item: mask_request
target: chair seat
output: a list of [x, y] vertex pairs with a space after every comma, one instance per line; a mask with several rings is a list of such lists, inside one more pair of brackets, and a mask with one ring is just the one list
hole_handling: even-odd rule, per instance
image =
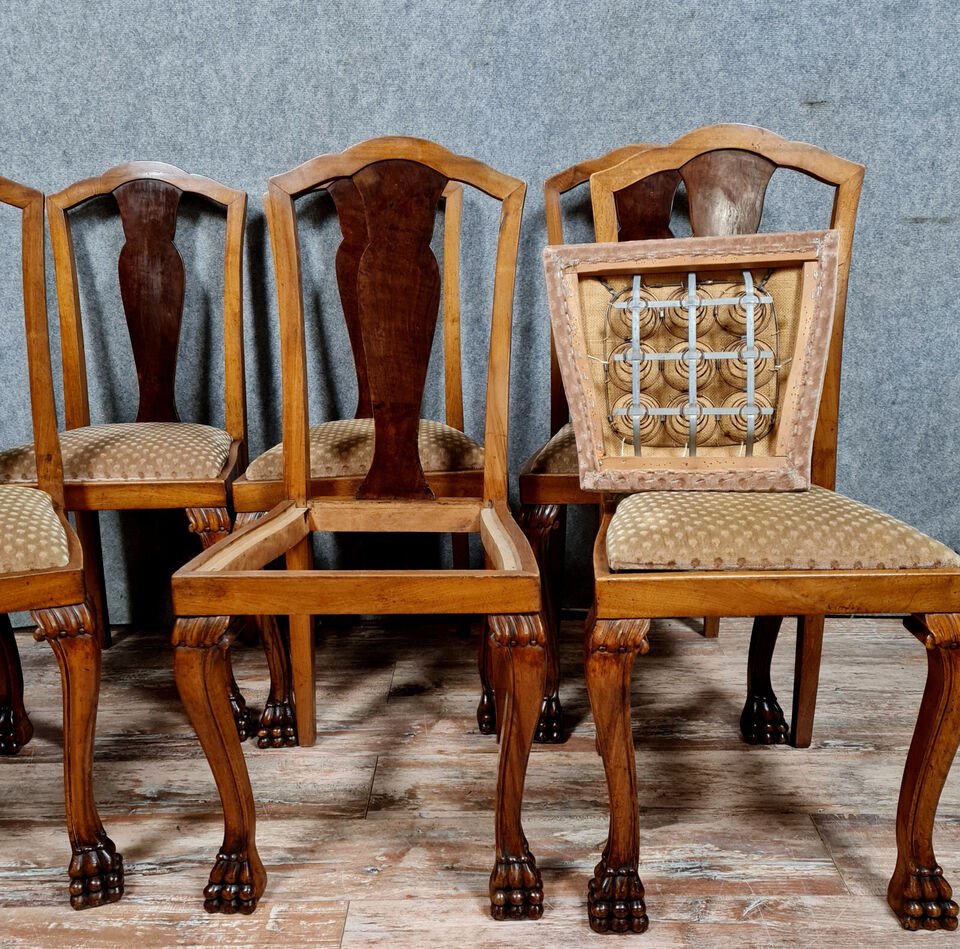
[[529, 473], [536, 474], [577, 474], [579, 469], [576, 442], [572, 424], [567, 423], [540, 449], [530, 467]]
[[606, 546], [610, 570], [792, 570], [887, 569], [960, 567], [960, 556], [950, 548], [901, 521], [864, 504], [817, 486], [807, 491], [791, 493], [708, 492], [648, 492], [631, 495], [620, 502], [608, 530]]
[[14, 485], [0, 485], [0, 574], [5, 574], [62, 567], [70, 561], [67, 535], [48, 494], [37, 489]]
[[[65, 431], [60, 436], [65, 481], [188, 481], [213, 479], [219, 475], [227, 459], [232, 442], [230, 434], [222, 430], [196, 423], [141, 422], [94, 425]], [[33, 445], [26, 445], [0, 452], [0, 482], [33, 482], [36, 477]]]
[[[374, 421], [370, 417], [321, 423], [310, 427], [310, 465], [312, 478], [364, 476], [369, 468], [373, 457], [374, 441]], [[419, 431], [419, 453], [424, 472], [479, 470], [483, 468], [483, 448], [457, 429], [435, 421], [421, 419]], [[268, 481], [281, 480], [283, 473], [282, 445], [276, 445], [252, 461], [245, 472], [249, 481]]]

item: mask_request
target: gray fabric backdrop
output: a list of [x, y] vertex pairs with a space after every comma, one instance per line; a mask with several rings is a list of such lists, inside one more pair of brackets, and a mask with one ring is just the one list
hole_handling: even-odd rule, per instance
[[[958, 113], [956, 40], [960, 7], [939, 2], [614, 2], [355, 2], [108, 0], [96, 4], [67, 0], [0, 6], [0, 173], [50, 192], [129, 158], [163, 160], [250, 192], [246, 290], [250, 446], [256, 454], [279, 439], [278, 339], [272, 273], [259, 197], [269, 176], [317, 154], [385, 133], [416, 134], [474, 156], [529, 182], [515, 313], [511, 449], [512, 471], [547, 435], [548, 322], [539, 254], [545, 239], [541, 187], [545, 175], [629, 141], [666, 142], [699, 125], [731, 120], [761, 125], [868, 165], [850, 283], [840, 433], [840, 489], [912, 522], [956, 548], [960, 543], [957, 356]], [[119, 229], [95, 206], [78, 223], [95, 421], [124, 420], [135, 412], [135, 386], [109, 251], [120, 248]], [[217, 423], [222, 417], [217, 299], [220, 222], [189, 205], [180, 222], [177, 243], [201, 262], [189, 282], [178, 399], [183, 417]], [[106, 518], [105, 544], [114, 620], [163, 618], [166, 572], [192, 549], [180, 517], [154, 514]], [[337, 323], [329, 266], [306, 293], [314, 337], [322, 343], [312, 396], [315, 419], [353, 411], [346, 337]], [[0, 286], [5, 357], [0, 374], [8, 405], [0, 420], [0, 444], [11, 444], [29, 434], [15, 285]], [[821, 226], [827, 212], [821, 196], [780, 173], [774, 180], [763, 229]], [[490, 263], [480, 227], [490, 224], [489, 207], [477, 201], [466, 208], [465, 259]], [[480, 362], [487, 315], [469, 307], [485, 275], [464, 278], [468, 320], [467, 361]], [[573, 548], [570, 591], [583, 594], [584, 543]], [[468, 428], [478, 432], [482, 406], [468, 413]], [[435, 377], [426, 414], [441, 405]], [[587, 238], [584, 204], [573, 237]], [[3, 215], [0, 239], [11, 240], [11, 217]]]

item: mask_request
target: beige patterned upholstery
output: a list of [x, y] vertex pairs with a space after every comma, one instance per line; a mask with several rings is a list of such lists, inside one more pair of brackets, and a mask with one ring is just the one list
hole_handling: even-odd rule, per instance
[[578, 457], [574, 431], [571, 423], [567, 423], [542, 447], [536, 456], [530, 470], [533, 474], [578, 474]]
[[[311, 477], [316, 478], [365, 475], [372, 461], [374, 440], [374, 419], [365, 418], [321, 423], [310, 428]], [[460, 431], [436, 421], [420, 420], [419, 449], [423, 471], [461, 471], [482, 469], [484, 456], [482, 447]], [[282, 445], [273, 447], [250, 463], [246, 473], [247, 479], [253, 481], [272, 481], [282, 479]]]
[[0, 574], [5, 574], [62, 567], [68, 563], [69, 556], [67, 535], [53, 507], [50, 497], [45, 493], [33, 488], [11, 485], [0, 485]]
[[[145, 422], [96, 425], [64, 431], [60, 436], [65, 481], [166, 480], [181, 481], [213, 479], [221, 472], [233, 441], [227, 432], [202, 424]], [[28, 445], [0, 452], [0, 482], [31, 482], [36, 478], [33, 445]]]
[[809, 491], [790, 493], [707, 492], [648, 492], [631, 495], [620, 502], [607, 533], [607, 554], [611, 570], [860, 569], [882, 569], [960, 567], [960, 555], [905, 523], [868, 506], [822, 488], [812, 487]]

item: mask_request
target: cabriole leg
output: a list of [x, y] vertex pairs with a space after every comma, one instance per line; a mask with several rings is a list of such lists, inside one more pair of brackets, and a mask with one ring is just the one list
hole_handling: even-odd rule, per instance
[[504, 660], [497, 682], [498, 698], [502, 695], [496, 819], [496, 860], [489, 884], [492, 917], [497, 920], [530, 918], [539, 919], [543, 911], [543, 892], [541, 876], [522, 829], [521, 818], [522, 795], [528, 761], [539, 714], [545, 679], [545, 629], [542, 617], [537, 614], [491, 615], [488, 620], [491, 646]]
[[755, 618], [749, 647], [746, 702], [740, 718], [740, 729], [745, 741], [750, 744], [782, 744], [786, 742], [788, 731], [784, 715], [772, 687], [771, 678], [771, 664], [777, 639], [782, 622], [782, 617], [770, 616], [760, 616]]
[[542, 705], [535, 738], [538, 743], [559, 743], [563, 741], [562, 726], [562, 709], [559, 696], [560, 673], [558, 648], [559, 632], [559, 592], [562, 588], [563, 554], [563, 531], [565, 527], [565, 508], [555, 504], [525, 505], [521, 508], [518, 522], [530, 542], [540, 568], [542, 603], [546, 627], [546, 659], [547, 671]]
[[266, 885], [266, 873], [256, 849], [254, 802], [249, 778], [228, 695], [228, 674], [226, 658], [230, 640], [228, 616], [177, 619], [173, 631], [174, 667], [178, 689], [192, 726], [196, 732], [216, 781], [224, 813], [224, 837], [204, 892], [204, 908], [209, 912], [252, 913]]
[[74, 511], [73, 515], [77, 533], [83, 552], [83, 569], [88, 601], [92, 610], [96, 630], [103, 648], [111, 648], [112, 638], [106, 594], [106, 588], [102, 557], [102, 544], [98, 511]]
[[23, 683], [22, 670], [18, 649], [9, 619], [8, 614], [0, 614], [0, 756], [9, 756], [16, 755], [22, 747], [28, 743], [33, 733], [33, 728], [26, 712], [23, 700]]
[[960, 614], [928, 614], [907, 621], [907, 627], [926, 645], [928, 664], [927, 680], [912, 741], [907, 756], [897, 812], [897, 864], [887, 890], [887, 900], [905, 930], [955, 930], [958, 925], [958, 905], [952, 898], [952, 889], [936, 859], [932, 839], [934, 819], [942, 790], [960, 741]]
[[591, 615], [586, 626], [586, 683], [596, 725], [598, 749], [602, 757], [609, 793], [610, 815], [608, 838], [588, 890], [588, 909], [590, 928], [597, 933], [643, 933], [648, 925], [643, 886], [639, 876], [639, 825], [635, 757], [631, 725], [631, 673], [635, 657], [648, 651], [649, 619], [617, 619], [595, 620]]
[[60, 668], [63, 697], [64, 779], [66, 823], [73, 853], [68, 872], [70, 900], [73, 909], [82, 909], [120, 900], [124, 889], [122, 856], [105, 832], [97, 811], [93, 790], [93, 750], [101, 666], [101, 647], [90, 602], [76, 605], [35, 611], [31, 615], [36, 624], [35, 639], [50, 642]]

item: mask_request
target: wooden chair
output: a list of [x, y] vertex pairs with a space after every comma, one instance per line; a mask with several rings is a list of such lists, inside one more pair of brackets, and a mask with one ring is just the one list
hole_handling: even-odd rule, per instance
[[0, 485], [0, 693], [0, 755], [14, 755], [30, 740], [33, 730], [23, 704], [23, 678], [16, 644], [6, 613], [29, 610], [36, 625], [35, 638], [51, 644], [60, 667], [63, 695], [64, 782], [66, 821], [72, 852], [68, 873], [71, 904], [76, 910], [119, 900], [123, 892], [123, 861], [99, 820], [92, 785], [93, 747], [99, 687], [101, 651], [94, 616], [85, 586], [81, 545], [64, 516], [64, 498], [50, 362], [44, 279], [44, 206], [42, 193], [0, 177], [0, 202], [22, 211], [22, 269], [29, 378], [36, 457], [36, 486]]
[[[358, 400], [353, 419], [327, 421], [310, 426], [310, 497], [353, 497], [365, 475], [373, 453], [374, 423], [355, 288], [359, 257], [366, 245], [366, 225], [350, 180], [342, 179], [326, 188], [340, 217], [343, 239], [337, 258], [337, 276], [357, 380]], [[436, 494], [445, 497], [476, 497], [483, 494], [483, 448], [464, 434], [464, 419], [460, 311], [460, 239], [463, 187], [451, 181], [442, 191], [443, 217], [442, 305], [445, 423], [423, 419], [420, 433], [423, 467]], [[283, 639], [272, 616], [260, 617], [260, 626], [268, 632], [264, 640], [271, 672], [271, 692], [260, 720], [257, 735], [258, 747], [280, 747], [297, 743], [288, 658]], [[276, 445], [250, 462], [246, 471], [233, 482], [232, 493], [237, 529], [258, 518], [284, 499], [282, 445]], [[452, 533], [453, 565], [460, 570], [470, 566], [466, 534]]]
[[[550, 177], [545, 184], [548, 241], [553, 245], [564, 243], [560, 195], [591, 179], [608, 183], [613, 207], [602, 220], [593, 215], [597, 241], [641, 240], [672, 237], [671, 218], [679, 186], [684, 188], [691, 232], [698, 236], [753, 233], [759, 229], [768, 185], [777, 168], [793, 170], [832, 189], [833, 197], [829, 226], [841, 232], [841, 274], [836, 317], [842, 324], [846, 298], [846, 284], [863, 169], [805, 143], [790, 141], [761, 129], [740, 125], [716, 125], [693, 131], [658, 153], [673, 156], [659, 172], [646, 176], [636, 157], [654, 146], [629, 145]], [[567, 504], [597, 504], [597, 494], [582, 490], [577, 467], [576, 443], [553, 346], [551, 350], [551, 440], [524, 464], [520, 474], [521, 522], [538, 556], [546, 601], [558, 613], [554, 591], [562, 589], [563, 549]], [[770, 683], [770, 664], [782, 620], [763, 616], [755, 624], [748, 663], [748, 691], [740, 725], [744, 739], [751, 744], [784, 743], [806, 748], [811, 741], [822, 638], [822, 618], [808, 617], [801, 621], [796, 663], [797, 675], [790, 729]], [[830, 379], [824, 401], [825, 415], [816, 447], [814, 481], [823, 487], [834, 487], [838, 379]], [[548, 663], [548, 683], [540, 729], [559, 739], [562, 734], [556, 661]], [[704, 617], [703, 632], [709, 638], [719, 635], [719, 617]]]
[[[168, 165], [150, 162], [130, 162], [46, 197], [59, 301], [66, 427], [59, 440], [64, 459], [66, 508], [74, 514], [84, 553], [85, 575], [99, 630], [109, 646], [109, 622], [104, 583], [98, 511], [184, 508], [190, 527], [206, 548], [230, 531], [229, 486], [245, 461], [245, 388], [242, 330], [242, 264], [246, 193]], [[84, 204], [109, 196], [119, 215], [125, 239], [118, 261], [119, 288], [137, 372], [139, 403], [135, 421], [91, 425], [81, 301], [70, 212]], [[179, 345], [185, 295], [185, 267], [174, 238], [182, 195], [198, 196], [226, 210], [224, 253], [224, 357], [225, 429], [180, 421], [176, 400]], [[36, 476], [32, 445], [0, 452], [0, 483], [31, 483]], [[245, 739], [251, 727], [245, 701], [231, 677], [231, 696], [239, 731]], [[265, 641], [269, 656], [273, 643], [268, 628]]]
[[[540, 876], [521, 829], [520, 809], [523, 781], [542, 696], [545, 673], [539, 579], [535, 558], [507, 506], [507, 417], [512, 304], [524, 183], [424, 140], [398, 137], [370, 140], [339, 154], [325, 155], [271, 179], [266, 203], [278, 286], [282, 338], [284, 500], [259, 521], [249, 524], [174, 574], [175, 670], [182, 697], [211, 765], [224, 806], [225, 836], [204, 895], [210, 911], [252, 911], [265, 886], [265, 874], [255, 847], [253, 793], [224, 692], [227, 670], [224, 661], [230, 614], [289, 614], [295, 708], [301, 745], [315, 742], [313, 614], [487, 614], [495, 662], [501, 733], [496, 823], [496, 860], [489, 886], [495, 918], [539, 917], [543, 909]], [[450, 181], [485, 192], [501, 204], [486, 390], [482, 494], [472, 497], [437, 497], [425, 477], [418, 450], [419, 413], [440, 296], [439, 268], [429, 246], [437, 201]], [[373, 458], [353, 496], [311, 498], [304, 320], [295, 200], [320, 187], [337, 187], [340, 220], [363, 213], [363, 247], [352, 250], [347, 234], [338, 254], [341, 294], [356, 300], [376, 434]], [[313, 531], [412, 531], [479, 533], [488, 567], [481, 570], [311, 570]], [[285, 556], [287, 571], [263, 569], [278, 556]]]
[[[816, 484], [832, 461], [843, 327], [834, 304], [845, 282], [843, 245], [850, 235], [831, 231], [552, 248], [544, 252], [554, 332], [577, 440], [582, 485], [608, 494], [594, 553], [595, 598], [586, 633], [586, 678], [610, 795], [611, 830], [587, 898], [591, 925], [598, 932], [643, 931], [648, 923], [638, 871], [639, 843], [635, 762], [630, 719], [630, 672], [635, 656], [646, 651], [650, 619], [701, 612], [712, 616], [912, 613], [907, 625], [928, 648], [929, 675], [905, 769], [897, 817], [898, 858], [887, 899], [905, 929], [956, 929], [958, 908], [933, 852], [932, 831], [937, 802], [960, 739], [960, 615], [953, 613], [960, 594], [960, 555], [902, 522]], [[815, 174], [838, 185], [837, 203], [841, 208], [858, 187], [862, 168], [824, 154]], [[603, 235], [614, 227], [617, 175], [607, 174], [591, 180], [595, 215]], [[675, 146], [630, 158], [621, 178], [635, 179], [675, 166]], [[688, 329], [674, 356], [656, 341], [669, 305]], [[674, 412], [656, 387], [669, 366], [686, 374], [687, 391]], [[608, 335], [601, 322], [616, 319], [629, 323], [626, 353]], [[632, 284], [616, 317], [603, 280]], [[610, 376], [626, 372], [628, 362], [631, 392], [615, 399]], [[744, 132], [743, 147], [765, 156], [765, 138]], [[662, 433], [680, 424], [686, 452]], [[717, 380], [741, 379], [740, 390], [727, 396]], [[718, 344], [716, 326], [723, 327], [728, 341]]]

